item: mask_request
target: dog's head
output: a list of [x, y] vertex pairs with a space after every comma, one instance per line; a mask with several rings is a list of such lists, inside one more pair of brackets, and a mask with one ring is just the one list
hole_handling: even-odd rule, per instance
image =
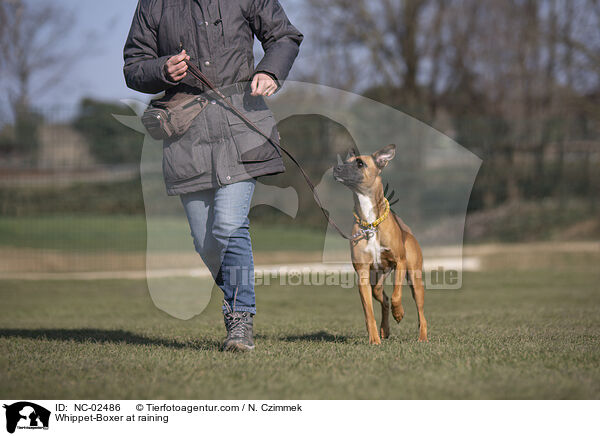
[[390, 144], [377, 151], [371, 155], [357, 155], [356, 150], [351, 148], [345, 160], [334, 167], [333, 174], [335, 180], [345, 185], [355, 192], [368, 191], [380, 180], [381, 171], [394, 156], [396, 145]]

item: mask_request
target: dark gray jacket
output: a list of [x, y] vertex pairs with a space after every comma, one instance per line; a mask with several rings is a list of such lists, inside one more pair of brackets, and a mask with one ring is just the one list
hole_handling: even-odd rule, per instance
[[[201, 86], [189, 75], [179, 84], [166, 80], [164, 66], [168, 58], [185, 49], [191, 59], [213, 83], [226, 90], [230, 84], [247, 83], [257, 71], [266, 72], [275, 78], [281, 87], [297, 55], [303, 36], [289, 21], [277, 0], [139, 0], [124, 50], [124, 74], [128, 87], [144, 93], [174, 92], [178, 90], [200, 92], [190, 86]], [[163, 172], [168, 195], [174, 195], [221, 186], [250, 178], [285, 171], [280, 152], [262, 136], [250, 128], [220, 101], [212, 100], [196, 119], [188, 131], [181, 137], [165, 141], [163, 145]], [[278, 138], [275, 120], [262, 97], [252, 97], [248, 85], [244, 91], [231, 94], [230, 101], [262, 130]], [[266, 54], [254, 69], [253, 43], [255, 35], [261, 43]]]

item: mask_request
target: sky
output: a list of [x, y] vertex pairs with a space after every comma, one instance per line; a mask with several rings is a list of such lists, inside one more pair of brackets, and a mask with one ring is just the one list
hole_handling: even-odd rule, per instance
[[127, 88], [124, 82], [122, 70], [123, 61], [122, 52], [137, 0], [57, 0], [53, 2], [75, 13], [74, 27], [70, 32], [74, 46], [89, 37], [93, 42], [93, 50], [89, 53], [85, 53], [74, 63], [69, 75], [48, 91], [38, 95], [38, 105], [45, 108], [56, 107], [58, 111], [70, 112], [74, 110], [81, 98], [88, 96], [103, 100], [116, 100], [129, 98], [144, 99], [143, 95]]
[[[72, 113], [77, 107], [78, 102], [84, 97], [91, 97], [102, 100], [134, 99], [147, 101], [149, 96], [128, 89], [125, 84], [122, 71], [123, 61], [123, 48], [138, 0], [53, 0], [53, 3], [75, 13], [74, 28], [70, 31], [73, 47], [93, 34], [93, 49], [75, 62], [67, 77], [54, 87], [36, 97], [38, 107], [42, 107], [45, 111], [54, 110], [67, 114]], [[295, 25], [301, 19], [293, 10], [290, 4], [293, 0], [280, 0], [291, 20]]]

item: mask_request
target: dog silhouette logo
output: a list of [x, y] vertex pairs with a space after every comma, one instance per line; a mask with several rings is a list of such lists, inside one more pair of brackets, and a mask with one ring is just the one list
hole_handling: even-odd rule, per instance
[[14, 433], [17, 428], [22, 429], [48, 429], [51, 412], [45, 408], [34, 403], [24, 401], [2, 406], [6, 409], [6, 428], [9, 433]]

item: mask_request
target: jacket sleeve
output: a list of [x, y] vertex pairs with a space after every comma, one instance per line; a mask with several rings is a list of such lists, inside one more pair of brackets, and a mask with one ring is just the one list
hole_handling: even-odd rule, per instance
[[126, 83], [128, 87], [140, 92], [153, 94], [161, 92], [178, 83], [167, 80], [163, 67], [170, 56], [158, 57], [157, 30], [158, 26], [153, 17], [151, 11], [152, 6], [157, 4], [155, 0], [139, 0], [124, 49], [124, 74]]
[[264, 50], [264, 56], [256, 68], [256, 72], [265, 72], [274, 75], [280, 86], [286, 78], [299, 51], [299, 47], [303, 39], [303, 35], [291, 24], [278, 0], [253, 0], [249, 20], [252, 30], [261, 43]]

